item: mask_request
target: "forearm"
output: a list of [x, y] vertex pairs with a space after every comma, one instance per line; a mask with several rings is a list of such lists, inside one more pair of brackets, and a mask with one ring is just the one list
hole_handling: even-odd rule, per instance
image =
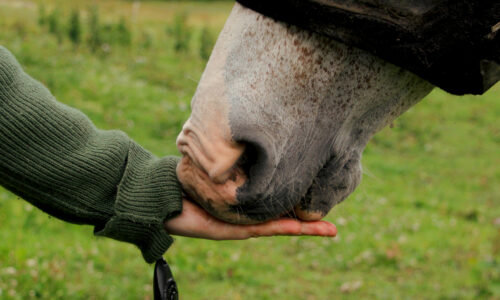
[[0, 47], [0, 184], [51, 215], [69, 222], [94, 225], [96, 234], [134, 243], [141, 249], [146, 260], [151, 262], [163, 253], [172, 241], [163, 228], [164, 220], [181, 213], [181, 189], [175, 175], [176, 159], [171, 157], [159, 159], [145, 150], [120, 131], [99, 131], [85, 115], [56, 101], [44, 86], [27, 75], [8, 51]]

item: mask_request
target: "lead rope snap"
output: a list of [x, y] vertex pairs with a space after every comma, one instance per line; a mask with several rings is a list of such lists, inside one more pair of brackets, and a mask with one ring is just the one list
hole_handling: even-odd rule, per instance
[[167, 262], [162, 258], [161, 258], [156, 261], [154, 273], [154, 300], [178, 300], [179, 297], [176, 283], [170, 268]]

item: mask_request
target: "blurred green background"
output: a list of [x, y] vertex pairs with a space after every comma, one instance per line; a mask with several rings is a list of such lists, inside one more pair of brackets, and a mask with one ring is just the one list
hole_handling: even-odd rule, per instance
[[[500, 84], [481, 96], [454, 97], [438, 89], [376, 136], [368, 146], [363, 157], [364, 179], [356, 192], [326, 217], [338, 226], [339, 236], [335, 238], [283, 237], [221, 242], [179, 238], [166, 254], [176, 276], [183, 299], [500, 299]], [[190, 111], [189, 103], [218, 34], [234, 2], [110, 1], [42, 1], [0, 0], [0, 43], [13, 52], [28, 73], [48, 86], [58, 100], [83, 111], [101, 128], [123, 130], [142, 145], [159, 156], [177, 154], [175, 138]], [[0, 187], [0, 299], [152, 299], [152, 266], [144, 263], [138, 250], [127, 244], [93, 237], [91, 227], [70, 225], [48, 216]]]

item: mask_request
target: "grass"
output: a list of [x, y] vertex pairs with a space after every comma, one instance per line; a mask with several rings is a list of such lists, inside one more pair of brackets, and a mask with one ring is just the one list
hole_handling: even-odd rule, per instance
[[[350, 198], [333, 210], [327, 218], [337, 224], [340, 235], [334, 239], [302, 237], [281, 237], [219, 242], [180, 238], [165, 255], [177, 277], [182, 299], [500, 299], [500, 85], [481, 96], [456, 97], [437, 90], [376, 136], [366, 149], [363, 159], [364, 175], [362, 184]], [[165, 28], [179, 13], [186, 13], [189, 26], [199, 33], [204, 26], [219, 31], [231, 8], [231, 3], [141, 2], [138, 9], [131, 1], [97, 1], [103, 22], [126, 18], [130, 23], [133, 39], [131, 47], [111, 47], [106, 54], [94, 54], [84, 46], [76, 48], [66, 39], [59, 44], [57, 38], [37, 24], [37, 3], [25, 1], [3, 0], [0, 4], [0, 43], [13, 52], [29, 74], [46, 84], [60, 101], [84, 111], [101, 129], [122, 129], [142, 145], [160, 156], [176, 154], [174, 139], [189, 114], [189, 102], [206, 61], [199, 57], [196, 37], [192, 37], [191, 51], [177, 54]], [[7, 191], [0, 190], [0, 299], [152, 299], [152, 267], [144, 263], [137, 250], [131, 245], [93, 237], [91, 227], [71, 225], [49, 217]], [[66, 24], [72, 9], [88, 10], [89, 1], [46, 1], [48, 10], [58, 6]], [[140, 47], [144, 33], [151, 38], [149, 47]]]

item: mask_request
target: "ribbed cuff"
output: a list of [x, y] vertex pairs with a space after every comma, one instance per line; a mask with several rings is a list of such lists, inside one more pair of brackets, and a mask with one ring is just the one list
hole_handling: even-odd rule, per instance
[[162, 256], [171, 245], [173, 242], [173, 238], [167, 234], [163, 226], [158, 224], [149, 226], [146, 224], [137, 223], [129, 220], [118, 217], [112, 217], [105, 225], [104, 229], [99, 229], [96, 227], [95, 235], [108, 237], [117, 240], [134, 244], [140, 249], [144, 259], [148, 263], [152, 263]]
[[96, 227], [94, 233], [98, 236], [103, 236], [135, 244], [141, 251], [146, 262], [151, 263], [160, 258], [173, 242], [173, 238], [169, 236], [164, 227], [164, 221], [180, 214], [182, 210], [182, 190], [176, 176], [176, 169], [179, 159], [175, 157], [156, 158], [136, 144], [132, 142], [130, 149], [126, 170], [118, 189], [114, 210], [115, 215], [101, 228]]

